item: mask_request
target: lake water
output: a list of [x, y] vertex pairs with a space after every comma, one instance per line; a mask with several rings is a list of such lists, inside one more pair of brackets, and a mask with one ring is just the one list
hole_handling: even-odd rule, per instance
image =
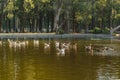
[[[120, 80], [120, 41], [118, 40], [81, 40], [77, 39], [69, 40], [53, 40], [49, 39], [51, 40], [10, 40], [10, 42], [7, 40], [2, 40], [0, 43], [0, 80]], [[59, 47], [59, 51], [56, 47], [56, 43], [58, 42], [62, 45], [63, 44], [67, 45], [66, 46], [64, 53], [59, 53], [62, 48], [60, 45]], [[93, 53], [89, 53], [89, 52], [85, 50], [85, 46], [90, 45], [88, 44], [92, 44], [93, 49], [94, 47]], [[112, 48], [112, 49], [101, 51], [106, 47]], [[70, 44], [68, 48], [67, 44]]]

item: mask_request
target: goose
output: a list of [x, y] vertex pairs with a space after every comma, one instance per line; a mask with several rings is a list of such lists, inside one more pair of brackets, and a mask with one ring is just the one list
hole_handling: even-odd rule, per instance
[[39, 40], [34, 40], [33, 42], [35, 47], [36, 45], [38, 48], [39, 44]]
[[60, 56], [58, 55], [62, 56], [65, 56], [65, 48], [63, 48], [59, 49], [61, 48], [57, 48], [58, 52], [57, 55]]
[[63, 43], [62, 46], [63, 47], [67, 50], [69, 50], [70, 46], [70, 43]]
[[50, 44], [48, 43], [44, 43], [44, 47], [45, 49], [50, 47]]
[[114, 51], [114, 49], [110, 47], [104, 46], [106, 47], [99, 48], [95, 48], [96, 51], [99, 52], [112, 51]]
[[62, 48], [60, 51], [61, 55], [65, 55], [65, 48]]
[[27, 42], [23, 41], [18, 43], [19, 47], [21, 47], [25, 48], [26, 44], [26, 43]]
[[27, 39], [25, 42], [25, 44], [28, 46], [29, 43]]
[[26, 43], [25, 45], [25, 41], [19, 42], [21, 41], [15, 41], [8, 39], [9, 47], [12, 48], [12, 47], [15, 48], [21, 48], [22, 46], [25, 47]]
[[15, 41], [13, 43], [13, 47], [15, 48], [19, 47], [19, 43]]
[[87, 45], [89, 46], [85, 46], [85, 50], [90, 53], [93, 54], [93, 48], [91, 44]]
[[76, 49], [77, 48], [77, 44], [75, 43], [70, 43], [72, 44], [69, 43], [71, 49]]
[[10, 39], [6, 40], [10, 43], [11, 42]]
[[107, 51], [114, 51], [114, 48], [104, 46], [106, 47], [102, 48]]
[[59, 48], [60, 44], [58, 41], [55, 41], [55, 44], [56, 48]]
[[14, 44], [13, 40], [8, 39], [9, 46], [10, 48], [14, 46]]
[[88, 46], [85, 46], [86, 51], [88, 51], [92, 50], [92, 47], [90, 43]]

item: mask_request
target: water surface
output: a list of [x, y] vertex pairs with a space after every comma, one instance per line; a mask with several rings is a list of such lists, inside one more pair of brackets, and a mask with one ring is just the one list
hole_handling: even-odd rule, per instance
[[[35, 40], [29, 40], [27, 41], [29, 42], [24, 45], [17, 47], [19, 46], [14, 47], [10, 47], [8, 41], [6, 40], [2, 40], [2, 43], [0, 47], [0, 80], [111, 80], [120, 79], [120, 49], [119, 51], [120, 45], [120, 41], [102, 40], [58, 40], [57, 41], [61, 43], [69, 43], [74, 46], [68, 50], [66, 50], [65, 55], [58, 55], [54, 43], [56, 40], [37, 40], [40, 42], [38, 44], [33, 41]], [[105, 47], [105, 46], [114, 48], [114, 50], [113, 51], [99, 52], [94, 51], [94, 52], [92, 55], [89, 53], [85, 51], [85, 46], [91, 44], [95, 47], [93, 48], [99, 47], [97, 48]], [[44, 48], [44, 43], [51, 43], [50, 48]], [[26, 41], [28, 40], [20, 40], [21, 42]], [[18, 42], [19, 40], [18, 41], [17, 39], [17, 43], [20, 43]], [[15, 42], [16, 40], [12, 40]]]

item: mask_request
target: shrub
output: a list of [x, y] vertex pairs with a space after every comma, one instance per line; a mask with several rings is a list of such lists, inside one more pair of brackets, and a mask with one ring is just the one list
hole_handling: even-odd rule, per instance
[[63, 29], [59, 28], [61, 29], [58, 29], [57, 34], [64, 34], [65, 33]]
[[98, 34], [102, 32], [101, 28], [97, 27], [96, 26], [93, 30], [93, 33]]
[[110, 29], [107, 27], [105, 27], [102, 31], [102, 33], [107, 34], [111, 33], [110, 32]]

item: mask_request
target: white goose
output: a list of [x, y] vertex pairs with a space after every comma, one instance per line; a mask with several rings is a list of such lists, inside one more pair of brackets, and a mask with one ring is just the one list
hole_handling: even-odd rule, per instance
[[38, 47], [39, 45], [39, 40], [34, 40], [33, 42], [34, 46]]
[[18, 48], [25, 47], [27, 43], [24, 41], [20, 42], [22, 41], [15, 41], [8, 39], [9, 47], [12, 48]]
[[67, 50], [69, 50], [70, 46], [70, 43], [62, 43], [61, 46], [62, 47], [66, 49]]
[[60, 48], [62, 49], [57, 48], [58, 51], [60, 51], [56, 54], [59, 56], [65, 56], [65, 48]]
[[55, 44], [56, 48], [59, 48], [60, 44], [58, 41], [55, 41]]
[[44, 43], [44, 48], [46, 49], [50, 47], [50, 44], [48, 43]]
[[12, 40], [8, 39], [9, 46], [11, 49], [14, 45], [16, 43]]
[[88, 46], [85, 46], [86, 51], [88, 51], [92, 50], [92, 47], [90, 43]]

